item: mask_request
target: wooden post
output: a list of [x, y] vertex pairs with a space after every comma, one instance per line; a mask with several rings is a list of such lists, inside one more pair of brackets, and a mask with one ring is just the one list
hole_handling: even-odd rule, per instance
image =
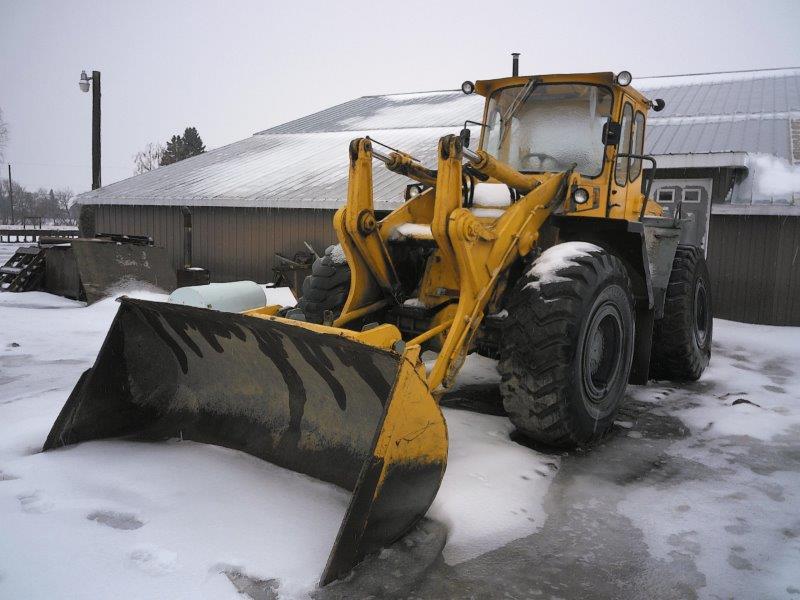
[[[99, 71], [92, 71], [92, 191], [101, 187], [101, 75]], [[79, 216], [79, 228], [81, 237], [94, 237], [96, 233], [96, 222], [95, 205], [81, 205]]]
[[97, 189], [101, 187], [101, 75], [99, 71], [93, 71], [92, 74], [92, 165], [92, 190]]
[[11, 175], [11, 165], [9, 162], [8, 167], [8, 188], [10, 207], [10, 211], [11, 225], [15, 224], [14, 223], [13, 200], [12, 178]]

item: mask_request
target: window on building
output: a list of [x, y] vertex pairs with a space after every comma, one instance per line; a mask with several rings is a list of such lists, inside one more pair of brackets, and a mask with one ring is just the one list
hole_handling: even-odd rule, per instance
[[700, 189], [696, 188], [688, 188], [683, 190], [683, 203], [699, 203], [701, 199]]
[[674, 202], [674, 190], [670, 189], [662, 189], [657, 191], [657, 202], [661, 204], [666, 204]]

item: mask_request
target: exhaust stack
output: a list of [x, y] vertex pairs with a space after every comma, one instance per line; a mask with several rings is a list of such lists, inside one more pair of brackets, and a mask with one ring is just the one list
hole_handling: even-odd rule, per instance
[[519, 60], [520, 52], [512, 52], [512, 76], [516, 78], [519, 74]]

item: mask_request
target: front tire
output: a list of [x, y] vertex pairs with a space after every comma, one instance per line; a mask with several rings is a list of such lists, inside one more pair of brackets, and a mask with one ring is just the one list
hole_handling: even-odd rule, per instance
[[509, 300], [499, 366], [504, 407], [515, 426], [534, 441], [564, 447], [589, 444], [599, 439], [612, 424], [625, 392], [633, 355], [635, 326], [631, 285], [625, 266], [618, 258], [597, 246], [581, 242], [567, 242], [547, 250], [518, 282]]
[[710, 359], [713, 328], [713, 319], [709, 276], [703, 253], [699, 248], [691, 246], [678, 246], [666, 294], [663, 318], [655, 321], [650, 364], [650, 378], [655, 379], [670, 380], [679, 382], [696, 381], [702, 374]]

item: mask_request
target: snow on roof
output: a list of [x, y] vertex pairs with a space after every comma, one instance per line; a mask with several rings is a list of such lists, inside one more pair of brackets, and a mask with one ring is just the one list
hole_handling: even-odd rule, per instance
[[[81, 204], [139, 204], [308, 208], [333, 209], [342, 205], [347, 195], [348, 155], [349, 142], [354, 138], [368, 135], [391, 146], [402, 148], [426, 164], [434, 166], [438, 139], [444, 135], [458, 130], [450, 127], [360, 131], [355, 130], [312, 133], [260, 134], [153, 171], [118, 182], [79, 196]], [[403, 197], [404, 188], [411, 180], [394, 174], [376, 164], [373, 175], [375, 207], [379, 209], [393, 209]]]
[[[466, 120], [481, 120], [483, 97], [452, 91], [434, 91], [418, 93], [364, 96], [259, 132], [250, 138], [210, 151], [205, 154], [79, 195], [78, 202], [97, 204], [134, 204], [289, 207], [296, 208], [336, 208], [346, 199], [349, 140], [366, 135], [407, 151], [435, 169], [437, 141], [444, 134], [457, 132]], [[790, 121], [800, 119], [800, 68], [755, 71], [669, 76], [634, 79], [633, 86], [651, 97], [662, 97], [667, 104], [663, 112], [648, 114], [647, 152], [660, 156], [740, 152], [770, 155], [792, 161]], [[375, 164], [375, 207], [391, 209], [402, 201], [402, 190], [410, 180], [393, 174]]]
[[681, 87], [701, 85], [709, 85], [766, 79], [780, 79], [790, 76], [800, 76], [800, 66], [791, 68], [746, 70], [738, 71], [701, 73], [678, 75], [653, 76], [634, 79], [636, 88], [642, 90], [651, 90], [668, 87]]

